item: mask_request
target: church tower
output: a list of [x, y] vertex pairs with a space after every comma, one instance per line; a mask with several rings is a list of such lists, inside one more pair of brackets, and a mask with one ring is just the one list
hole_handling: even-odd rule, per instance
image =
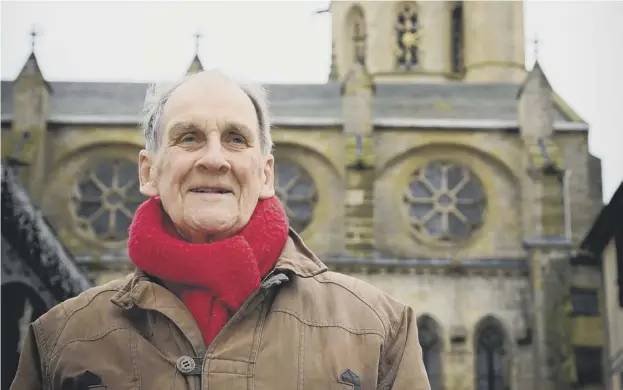
[[355, 1], [332, 1], [331, 5], [334, 66], [339, 80], [343, 80], [358, 57], [364, 58], [366, 66], [376, 82], [388, 81], [399, 82], [440, 82], [459, 79], [471, 82], [520, 82], [525, 78], [523, 8], [523, 2], [439, 1], [430, 2], [398, 1], [371, 2]]

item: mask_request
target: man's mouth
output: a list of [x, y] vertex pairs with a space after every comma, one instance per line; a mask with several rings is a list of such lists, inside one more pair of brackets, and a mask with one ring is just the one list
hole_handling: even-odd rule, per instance
[[204, 188], [197, 188], [191, 189], [191, 192], [197, 193], [218, 194], [228, 194], [232, 192], [230, 191], [225, 189], [217, 188], [211, 188], [208, 187]]

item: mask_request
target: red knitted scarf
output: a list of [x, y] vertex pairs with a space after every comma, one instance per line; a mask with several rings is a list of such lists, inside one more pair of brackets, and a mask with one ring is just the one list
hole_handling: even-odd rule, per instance
[[230, 238], [206, 244], [194, 244], [179, 239], [166, 225], [164, 211], [158, 198], [150, 198], [138, 208], [130, 227], [128, 245], [130, 258], [138, 268], [151, 275], [163, 280], [176, 291], [193, 316], [202, 332], [206, 345], [210, 344], [216, 335], [229, 319], [229, 315], [239, 309], [243, 302], [259, 287], [261, 279], [272, 269], [285, 245], [288, 235], [288, 220], [282, 204], [275, 196], [268, 199], [259, 201], [249, 222], [240, 233]]

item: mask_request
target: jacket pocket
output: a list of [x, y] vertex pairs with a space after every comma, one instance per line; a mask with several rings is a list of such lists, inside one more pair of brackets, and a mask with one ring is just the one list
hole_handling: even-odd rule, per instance
[[49, 366], [54, 368], [50, 373], [53, 390], [92, 390], [96, 389], [117, 390], [138, 390], [140, 381], [131, 330], [119, 328], [104, 331], [102, 336], [68, 341], [52, 356]]
[[356, 373], [349, 369], [347, 369], [340, 374], [338, 381], [340, 385], [338, 388], [340, 390], [344, 390], [348, 389], [353, 390], [361, 390], [361, 379]]

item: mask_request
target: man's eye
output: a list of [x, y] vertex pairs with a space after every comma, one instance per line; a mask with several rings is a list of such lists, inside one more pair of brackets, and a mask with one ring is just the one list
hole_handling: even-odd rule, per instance
[[180, 140], [184, 143], [191, 143], [196, 141], [196, 137], [192, 135], [186, 135]]
[[246, 143], [246, 139], [242, 136], [234, 134], [231, 134], [230, 137], [230, 141], [234, 143], [241, 144], [242, 144]]

